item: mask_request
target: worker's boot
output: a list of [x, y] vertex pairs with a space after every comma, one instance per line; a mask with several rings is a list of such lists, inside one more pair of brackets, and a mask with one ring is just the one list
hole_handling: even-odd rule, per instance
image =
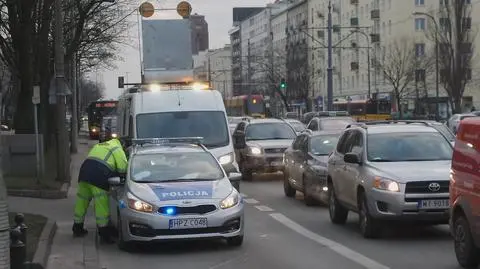
[[106, 227], [99, 227], [98, 230], [99, 236], [102, 243], [109, 244], [113, 244], [114, 242], [113, 238], [112, 237], [112, 233], [109, 227], [108, 226]]
[[85, 228], [84, 230], [84, 224], [82, 223], [74, 223], [72, 228], [73, 234], [76, 237], [83, 237], [88, 234], [88, 232]]

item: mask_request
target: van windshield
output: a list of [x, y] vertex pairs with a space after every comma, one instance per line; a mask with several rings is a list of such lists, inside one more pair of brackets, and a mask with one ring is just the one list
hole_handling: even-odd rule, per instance
[[203, 137], [204, 145], [209, 148], [218, 147], [223, 147], [229, 145], [229, 133], [226, 118], [224, 112], [220, 111], [190, 111], [188, 112], [182, 111], [180, 112], [168, 112], [141, 114], [137, 115], [136, 121], [137, 133], [137, 138], [163, 138], [186, 137]]

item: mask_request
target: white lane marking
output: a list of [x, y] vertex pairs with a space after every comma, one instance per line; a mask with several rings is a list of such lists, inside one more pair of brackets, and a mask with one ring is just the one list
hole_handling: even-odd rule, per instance
[[284, 215], [279, 213], [271, 213], [270, 216], [274, 219], [296, 232], [318, 243], [319, 244], [329, 248], [333, 251], [344, 257], [353, 261], [369, 269], [390, 269], [390, 268], [375, 261], [347, 247], [329, 239], [321, 236], [305, 228], [299, 224], [290, 219]]
[[244, 199], [244, 202], [248, 204], [257, 204], [260, 202], [255, 199], [251, 198], [248, 199]]
[[246, 197], [248, 197], [248, 195], [243, 193], [241, 193], [241, 196], [245, 198]]
[[265, 212], [269, 212], [274, 211], [273, 209], [267, 206], [259, 205], [260, 206], [256, 206], [254, 207], [261, 211]]

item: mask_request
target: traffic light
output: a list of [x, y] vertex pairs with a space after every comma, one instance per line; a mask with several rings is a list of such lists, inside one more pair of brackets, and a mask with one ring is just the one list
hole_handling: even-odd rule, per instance
[[281, 89], [285, 89], [286, 87], [286, 83], [284, 78], [281, 79], [280, 87]]

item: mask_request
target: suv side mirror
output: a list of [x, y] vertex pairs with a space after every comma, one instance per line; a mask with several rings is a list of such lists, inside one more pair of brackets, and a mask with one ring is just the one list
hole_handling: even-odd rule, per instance
[[112, 177], [108, 179], [109, 184], [113, 186], [118, 186], [123, 184], [123, 180], [119, 177]]
[[237, 132], [233, 134], [233, 140], [234, 148], [237, 149], [243, 149], [246, 147], [245, 134], [242, 132]]
[[347, 163], [357, 164], [361, 164], [361, 160], [359, 154], [351, 152], [350, 153], [346, 153], [344, 156], [344, 162]]

